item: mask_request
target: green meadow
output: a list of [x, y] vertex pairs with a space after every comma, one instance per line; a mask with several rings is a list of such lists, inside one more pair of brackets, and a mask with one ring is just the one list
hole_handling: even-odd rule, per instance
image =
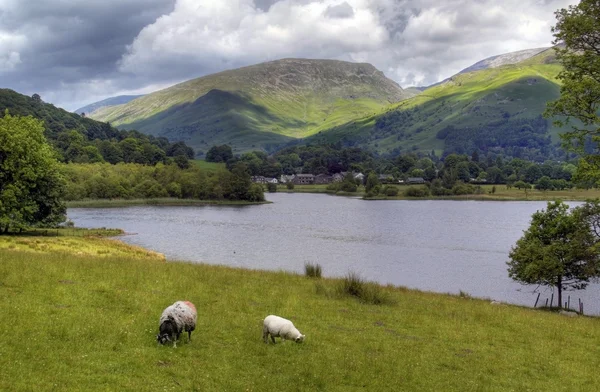
[[[454, 196], [430, 196], [421, 198], [409, 197], [402, 195], [409, 187], [420, 188], [424, 188], [424, 185], [388, 185], [384, 184], [383, 187], [388, 186], [392, 186], [398, 189], [398, 196], [390, 197], [381, 195], [368, 199], [385, 200], [403, 200], [436, 199], [473, 200], [506, 201], [549, 201], [554, 200], [577, 201], [600, 198], [600, 189], [580, 189], [576, 188], [557, 191], [544, 191], [532, 189], [525, 190], [512, 187], [509, 188], [505, 185], [481, 185], [482, 193]], [[326, 184], [310, 185], [297, 185], [292, 189], [287, 189], [284, 184], [279, 184], [277, 188], [277, 192], [293, 193], [326, 193], [344, 196], [365, 197], [364, 186], [359, 187], [355, 193], [337, 192], [328, 189]]]
[[[372, 305], [340, 292], [341, 280], [308, 278], [299, 274], [238, 269], [180, 262], [166, 262], [154, 253], [140, 254], [140, 249], [102, 238], [58, 236], [0, 236], [0, 390], [15, 391], [114, 391], [278, 391], [592, 391], [600, 390], [600, 318], [584, 317], [569, 318], [554, 313], [470, 298], [466, 295], [443, 295], [391, 287], [373, 286], [385, 304]], [[159, 316], [165, 307], [182, 298], [194, 302], [198, 310], [198, 323], [190, 344], [184, 336], [177, 348], [156, 345]], [[290, 318], [307, 339], [302, 343], [265, 344], [261, 338], [261, 320], [270, 313]], [[51, 241], [71, 241], [71, 247], [60, 247]], [[98, 242], [108, 247], [98, 251]], [[111, 246], [122, 250], [111, 254]]]

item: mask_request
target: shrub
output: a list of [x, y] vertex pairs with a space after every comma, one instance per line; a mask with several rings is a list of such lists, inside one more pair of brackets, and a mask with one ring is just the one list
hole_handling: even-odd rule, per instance
[[345, 181], [341, 183], [340, 190], [346, 192], [356, 192], [358, 187], [357, 187], [356, 183], [353, 183]]
[[469, 184], [462, 183], [458, 183], [452, 187], [452, 194], [455, 195], [463, 195], [472, 194], [476, 193], [476, 188], [473, 186]]
[[429, 196], [429, 189], [425, 187], [408, 187], [404, 192], [404, 196], [409, 197], [425, 197]]
[[399, 192], [397, 187], [391, 186], [385, 186], [381, 191], [381, 193], [391, 197], [393, 196], [397, 196]]
[[273, 183], [267, 183], [267, 190], [272, 193], [277, 191], [277, 184]]
[[293, 182], [287, 182], [286, 184], [286, 188], [289, 190], [293, 190], [295, 186]]
[[305, 274], [307, 277], [316, 278], [321, 278], [322, 274], [322, 268], [319, 264], [305, 263]]
[[377, 305], [394, 303], [393, 302], [389, 295], [385, 292], [381, 286], [375, 283], [364, 281], [358, 274], [351, 272], [346, 275], [338, 287], [338, 292], [342, 295], [352, 296], [364, 303]]

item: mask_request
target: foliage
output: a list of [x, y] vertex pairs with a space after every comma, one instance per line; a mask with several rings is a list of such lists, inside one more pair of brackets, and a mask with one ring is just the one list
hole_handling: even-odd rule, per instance
[[58, 164], [54, 152], [45, 139], [43, 122], [32, 117], [11, 116], [7, 111], [2, 119], [0, 117], [0, 232], [7, 233], [9, 229], [18, 230], [31, 226], [53, 226], [65, 220], [66, 210], [65, 206], [61, 199], [64, 189], [64, 181], [58, 170]]
[[267, 191], [272, 193], [277, 192], [277, 184], [268, 182], [270, 183], [267, 183]]
[[371, 171], [368, 175], [366, 180], [365, 187], [365, 192], [370, 193], [370, 192], [375, 193], [379, 193], [379, 190], [381, 186], [377, 175], [375, 172]]
[[404, 196], [409, 197], [425, 197], [429, 196], [430, 193], [428, 188], [426, 187], [413, 187], [411, 186], [404, 190]]
[[345, 175], [343, 180], [342, 181], [339, 185], [339, 190], [343, 191], [344, 192], [356, 192], [358, 188], [357, 182], [354, 178], [353, 174], [349, 172]]
[[343, 295], [347, 295], [358, 299], [362, 302], [366, 304], [380, 305], [385, 304], [390, 304], [394, 302], [388, 294], [383, 289], [380, 285], [372, 282], [368, 282], [363, 279], [356, 273], [350, 271], [339, 284], [338, 288], [338, 292]]
[[154, 165], [158, 162], [165, 162], [170, 158], [180, 156], [190, 159], [194, 157], [194, 151], [183, 142], [170, 143], [166, 138], [146, 135], [133, 130], [129, 131], [118, 130], [108, 123], [104, 123], [72, 113], [43, 102], [37, 93], [31, 98], [7, 89], [0, 89], [0, 113], [4, 113], [7, 108], [14, 115], [26, 116], [30, 115], [44, 122], [44, 133], [49, 143], [59, 152], [61, 161], [79, 163], [110, 162], [108, 163], [130, 162]]
[[251, 183], [249, 174], [241, 166], [233, 172], [228, 171], [224, 167], [213, 170], [204, 169], [196, 165], [183, 169], [174, 163], [166, 165], [160, 163], [153, 167], [137, 164], [121, 164], [111, 165], [104, 162], [94, 164], [67, 164], [62, 166], [62, 171], [67, 179], [65, 199], [70, 200], [95, 199], [131, 199], [172, 197], [184, 199], [263, 201], [264, 197], [262, 186]]
[[214, 146], [210, 148], [206, 154], [205, 159], [208, 162], [215, 162], [217, 163], [226, 162], [233, 158], [233, 154], [231, 146], [224, 144], [225, 145]]
[[556, 122], [561, 125], [569, 123], [572, 118], [578, 120], [578, 124], [572, 126], [572, 130], [561, 135], [565, 145], [583, 155], [578, 174], [580, 179], [600, 181], [600, 158], [598, 147], [600, 140], [600, 114], [600, 2], [592, 0], [582, 0], [579, 4], [570, 6], [556, 11], [557, 24], [552, 28], [555, 39], [555, 44], [561, 44], [556, 48], [557, 58], [564, 68], [557, 77], [562, 82], [560, 98], [548, 105], [547, 116], [564, 116]]
[[321, 278], [322, 276], [322, 268], [320, 264], [316, 263], [315, 264], [309, 263], [305, 263], [305, 276], [313, 278]]
[[600, 203], [596, 200], [569, 211], [569, 206], [561, 201], [549, 202], [546, 210], [539, 211], [533, 214], [530, 226], [512, 249], [509, 255], [508, 267], [509, 276], [513, 279], [522, 283], [543, 285], [556, 287], [558, 292], [558, 303], [562, 305], [562, 290], [581, 289], [585, 288], [590, 279], [600, 276], [600, 255], [598, 246], [599, 240], [596, 223], [600, 218]]

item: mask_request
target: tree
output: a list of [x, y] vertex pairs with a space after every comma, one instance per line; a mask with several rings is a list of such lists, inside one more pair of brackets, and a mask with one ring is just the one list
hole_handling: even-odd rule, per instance
[[[557, 57], [564, 67], [557, 77], [562, 82], [560, 98], [556, 101], [549, 103], [545, 116], [563, 116], [563, 120], [555, 121], [561, 126], [568, 124], [572, 118], [579, 120], [582, 126], [572, 126], [572, 130], [561, 135], [564, 146], [583, 155], [577, 172], [580, 179], [592, 179], [597, 183], [600, 179], [600, 157], [597, 146], [600, 141], [600, 118], [599, 114], [600, 106], [600, 3], [595, 0], [583, 0], [577, 5], [573, 5], [555, 12], [557, 23], [552, 29], [555, 39], [553, 43], [562, 45], [555, 48]], [[590, 139], [593, 143], [594, 149], [586, 151], [585, 146]]]
[[61, 198], [65, 188], [65, 182], [59, 171], [58, 161], [53, 150], [47, 142], [44, 133], [43, 122], [30, 116], [26, 117], [12, 116], [6, 111], [4, 117], [0, 119], [0, 232], [6, 233], [11, 229], [21, 230], [30, 226], [51, 226], [64, 221], [66, 217], [66, 208]]
[[372, 171], [368, 174], [365, 185], [365, 189], [366, 193], [377, 193], [379, 192], [380, 184], [377, 174]]
[[600, 221], [600, 208], [598, 201], [586, 203], [583, 207], [574, 208], [570, 213], [569, 206], [560, 201], [548, 202], [546, 210], [538, 211], [533, 214], [530, 226], [509, 253], [508, 272], [511, 278], [522, 283], [544, 285], [558, 288], [558, 304], [562, 306], [562, 291], [572, 289], [584, 289], [591, 279], [600, 275], [600, 255], [598, 251], [598, 227], [596, 223]]
[[225, 145], [215, 146], [211, 147], [207, 153], [205, 159], [208, 162], [226, 163], [229, 159], [233, 158], [233, 154], [231, 146], [224, 144]]

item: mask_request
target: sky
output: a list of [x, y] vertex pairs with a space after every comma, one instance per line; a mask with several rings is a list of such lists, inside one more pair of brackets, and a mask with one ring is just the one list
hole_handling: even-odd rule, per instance
[[555, 11], [578, 2], [570, 0], [255, 0], [0, 0], [0, 88], [9, 88], [26, 95], [39, 94], [44, 101], [71, 110], [102, 99], [123, 94], [144, 94], [187, 80], [228, 69], [284, 58], [319, 58], [371, 63], [403, 87], [428, 85], [442, 80], [487, 57], [519, 50], [551, 46]]

